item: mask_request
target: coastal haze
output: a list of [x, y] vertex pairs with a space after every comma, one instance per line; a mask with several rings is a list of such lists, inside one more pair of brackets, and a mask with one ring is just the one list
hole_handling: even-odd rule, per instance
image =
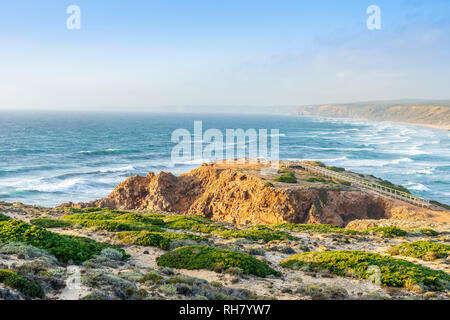
[[[80, 0], [75, 3], [44, 1], [20, 0], [0, 2], [1, 73], [0, 78], [0, 109], [20, 109], [152, 111], [173, 107], [202, 106], [213, 111], [219, 106], [240, 107], [238, 111], [245, 112], [246, 107], [292, 106], [403, 99], [450, 99], [448, 88], [450, 40], [450, 3], [446, 0], [422, 1], [378, 1], [354, 0], [341, 2], [324, 0], [319, 3], [300, 1], [205, 1], [150, 1], [136, 0], [121, 4], [103, 0], [96, 1]], [[369, 29], [367, 8], [375, 3], [380, 9], [381, 29]], [[65, 11], [72, 3], [80, 8], [80, 29], [68, 29], [66, 21], [72, 16]]]

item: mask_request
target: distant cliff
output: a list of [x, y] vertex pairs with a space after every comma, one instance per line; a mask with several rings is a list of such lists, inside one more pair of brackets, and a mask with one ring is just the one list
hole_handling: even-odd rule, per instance
[[325, 105], [301, 106], [296, 109], [296, 114], [301, 115], [307, 115], [331, 117], [350, 118], [379, 121], [386, 121], [399, 122], [432, 127], [446, 130], [450, 130], [450, 106], [446, 105], [404, 105], [384, 103], [359, 103], [336, 105]]

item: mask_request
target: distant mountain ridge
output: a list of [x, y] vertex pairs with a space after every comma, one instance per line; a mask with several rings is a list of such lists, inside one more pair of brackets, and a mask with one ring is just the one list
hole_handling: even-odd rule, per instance
[[432, 127], [446, 130], [450, 130], [450, 100], [397, 100], [395, 101], [385, 101], [363, 102], [343, 104], [310, 105], [297, 107], [295, 111], [296, 115], [303, 115], [320, 116], [344, 118], [350, 118], [379, 121], [388, 121], [399, 122]]

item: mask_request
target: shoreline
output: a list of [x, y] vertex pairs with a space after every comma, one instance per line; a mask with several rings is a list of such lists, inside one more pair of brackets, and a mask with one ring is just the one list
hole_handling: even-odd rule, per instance
[[366, 120], [378, 122], [385, 122], [394, 124], [398, 124], [414, 126], [428, 128], [437, 130], [450, 131], [450, 126], [443, 126], [430, 124], [416, 123], [409, 122], [395, 121], [382, 121], [366, 119]]
[[450, 131], [450, 125], [438, 125], [422, 123], [406, 122], [402, 121], [388, 120], [376, 120], [367, 118], [353, 117], [341, 117], [329, 115], [313, 115], [295, 114], [296, 116], [303, 117], [313, 117], [330, 118], [334, 119], [353, 120], [370, 121], [380, 123], [386, 122], [385, 123], [397, 124], [414, 126], [428, 128], [437, 130]]

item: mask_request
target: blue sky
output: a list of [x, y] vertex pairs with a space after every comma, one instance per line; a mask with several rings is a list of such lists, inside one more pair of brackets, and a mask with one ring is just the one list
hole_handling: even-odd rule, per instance
[[[333, 1], [199, 0], [124, 1], [114, 0], [57, 0], [0, 0], [0, 109], [130, 109], [148, 110], [169, 106], [202, 105], [264, 106], [293, 105], [407, 98], [450, 99], [450, 2], [446, 0]], [[366, 8], [373, 3], [381, 8], [382, 30], [368, 30], [366, 26]], [[81, 30], [67, 30], [66, 25], [66, 8], [71, 4], [81, 7]]]

